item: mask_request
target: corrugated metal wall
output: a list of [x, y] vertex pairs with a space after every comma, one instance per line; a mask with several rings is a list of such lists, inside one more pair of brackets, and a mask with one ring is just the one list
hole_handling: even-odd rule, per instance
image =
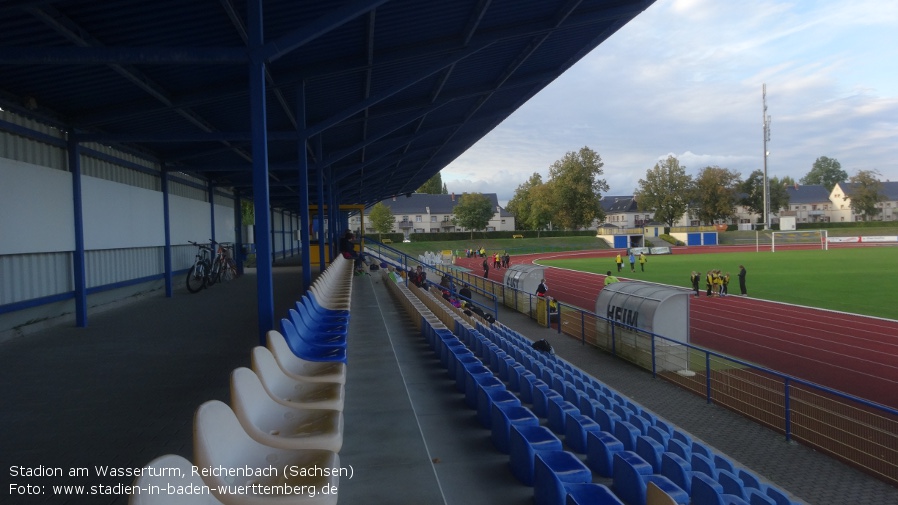
[[29, 300], [73, 291], [71, 253], [47, 253], [43, 254], [0, 255], [0, 305]]
[[[0, 306], [73, 292], [72, 252], [35, 253], [28, 254], [0, 255]], [[111, 287], [130, 281], [164, 274], [164, 246], [95, 250], [88, 250], [85, 254], [86, 283], [88, 288]], [[116, 182], [122, 184], [161, 192], [160, 164], [101, 144], [85, 144], [85, 151], [82, 155], [82, 175]], [[66, 149], [40, 139], [30, 138], [26, 135], [0, 130], [0, 157], [68, 172]], [[169, 190], [171, 195], [207, 202], [209, 197], [205, 181], [180, 173], [172, 174]], [[5, 111], [0, 111], [0, 119], [35, 132], [35, 136], [43, 134], [61, 141], [65, 139], [64, 132], [54, 127]], [[174, 272], [185, 270], [192, 265], [197, 247], [190, 245], [173, 245], [172, 250], [172, 268]], [[216, 195], [216, 205], [233, 208], [236, 203], [228, 192], [218, 189], [227, 196]], [[174, 280], [176, 290], [184, 285], [180, 273]], [[122, 165], [107, 158], [122, 159]], [[91, 149], [103, 155], [92, 155]]]
[[[67, 171], [67, 156], [65, 150], [40, 141], [0, 130], [0, 157], [6, 158], [65, 171]], [[65, 140], [65, 134], [57, 128], [29, 119], [14, 114], [8, 111], [0, 111], [0, 119], [61, 140]]]

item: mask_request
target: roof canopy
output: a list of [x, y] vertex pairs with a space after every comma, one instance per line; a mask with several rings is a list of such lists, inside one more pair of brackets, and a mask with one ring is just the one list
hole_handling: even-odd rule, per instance
[[[0, 107], [44, 121], [75, 134], [75, 139], [125, 147], [157, 161], [167, 170], [188, 173], [253, 195], [251, 99], [251, 69], [264, 67], [270, 201], [273, 207], [297, 206], [299, 153], [307, 154], [311, 172], [323, 167], [326, 185], [337, 188], [340, 203], [366, 205], [397, 195], [411, 193], [505, 119], [511, 113], [650, 4], [654, 0], [454, 0], [359, 0], [331, 1], [259, 0], [168, 0], [146, 1], [34, 0], [0, 5]], [[311, 202], [316, 202], [315, 177], [310, 177]]]

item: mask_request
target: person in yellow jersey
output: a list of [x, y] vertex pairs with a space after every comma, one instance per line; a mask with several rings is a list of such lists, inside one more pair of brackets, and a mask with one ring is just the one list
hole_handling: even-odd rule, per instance
[[607, 286], [611, 284], [619, 282], [619, 279], [614, 276], [613, 276], [611, 271], [607, 271], [606, 276], [604, 280], [604, 285]]
[[615, 259], [616, 264], [618, 273], [620, 273], [622, 268], [622, 261], [623, 261], [620, 253], [618, 253]]
[[644, 253], [640, 253], [638, 260], [642, 272], [644, 272], [645, 266], [647, 259]]

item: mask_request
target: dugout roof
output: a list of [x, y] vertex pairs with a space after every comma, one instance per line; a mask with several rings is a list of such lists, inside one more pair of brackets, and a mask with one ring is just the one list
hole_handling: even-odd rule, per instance
[[[308, 154], [310, 174], [325, 166], [325, 184], [338, 189], [339, 203], [368, 205], [392, 196], [410, 193], [452, 161], [573, 64], [651, 4], [654, 0], [357, 0], [335, 1], [259, 0], [112, 0], [36, 0], [0, 3], [0, 107], [46, 121], [75, 134], [77, 139], [125, 147], [163, 163], [167, 170], [188, 173], [249, 196], [253, 194], [254, 135], [252, 102], [263, 94], [252, 92], [251, 71], [264, 72], [265, 106], [267, 130], [269, 199], [273, 207], [296, 208], [300, 151]], [[316, 203], [316, 177], [310, 177], [310, 200]]]

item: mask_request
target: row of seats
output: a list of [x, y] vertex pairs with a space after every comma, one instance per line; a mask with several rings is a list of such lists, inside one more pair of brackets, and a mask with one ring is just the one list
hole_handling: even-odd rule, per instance
[[[512, 471], [524, 484], [534, 485], [536, 503], [620, 503], [640, 504], [651, 503], [742, 504], [792, 504], [782, 491], [763, 483], [748, 470], [736, 468], [730, 461], [585, 373], [556, 357], [535, 351], [527, 339], [498, 323], [488, 326], [478, 323], [476, 329], [452, 307], [442, 302], [439, 297], [421, 290], [413, 290], [429, 309], [439, 314], [434, 319], [445, 323], [448, 313], [455, 321], [455, 332], [450, 331], [446, 325], [423, 327], [424, 334], [472, 408], [476, 408], [482, 425], [492, 430], [492, 440], [499, 450], [509, 453]], [[592, 481], [594, 476], [613, 479], [613, 491]], [[531, 408], [523, 407], [522, 402], [531, 404]]]
[[336, 504], [344, 423], [343, 411], [346, 376], [346, 342], [350, 311], [352, 262], [339, 256], [316, 279], [311, 288], [281, 322], [282, 332], [268, 331], [266, 347], [258, 346], [251, 351], [251, 368], [239, 367], [232, 372], [230, 379], [230, 405], [214, 399], [200, 405], [195, 414], [193, 462], [178, 455], [168, 454], [152, 460], [144, 473], [135, 480], [129, 503], [133, 505], [181, 504], [269, 505], [275, 503], [321, 505]]

